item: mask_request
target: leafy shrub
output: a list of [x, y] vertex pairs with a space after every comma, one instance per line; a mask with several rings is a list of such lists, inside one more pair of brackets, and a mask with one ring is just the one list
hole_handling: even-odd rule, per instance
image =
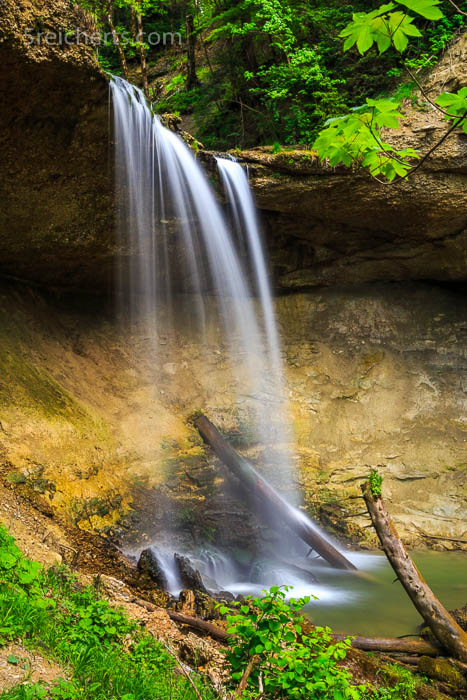
[[315, 700], [346, 700], [359, 700], [365, 687], [352, 685], [352, 675], [337, 663], [345, 658], [350, 645], [350, 639], [340, 642], [333, 642], [330, 629], [319, 627], [306, 634], [303, 629], [304, 618], [297, 613], [310, 601], [309, 597], [286, 600], [286, 594], [291, 588], [274, 586], [261, 598], [247, 598], [248, 604], [232, 603], [239, 609], [237, 614], [225, 606], [220, 606], [220, 613], [227, 613], [228, 630], [234, 637], [226, 657], [232, 671], [232, 680], [238, 683], [249, 662], [254, 659], [254, 667], [248, 681], [248, 698], [259, 697], [262, 693], [271, 698], [288, 698], [296, 700], [304, 697], [304, 692]]

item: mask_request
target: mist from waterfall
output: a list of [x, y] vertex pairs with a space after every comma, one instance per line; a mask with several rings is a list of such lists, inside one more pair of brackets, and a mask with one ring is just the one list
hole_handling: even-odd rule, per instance
[[[297, 503], [291, 447], [293, 440], [287, 402], [280, 344], [258, 219], [247, 177], [242, 167], [232, 160], [218, 159], [217, 163], [227, 201], [227, 212], [223, 212], [207, 179], [188, 147], [176, 134], [164, 127], [149, 107], [142, 91], [116, 76], [110, 82], [114, 120], [116, 186], [121, 250], [131, 249], [119, 269], [119, 296], [128, 302], [132, 324], [140, 326], [151, 340], [154, 366], [158, 364], [159, 319], [163, 316], [170, 321], [181, 304], [189, 304], [188, 317], [202, 343], [208, 343], [207, 326], [213, 322], [221, 329], [222, 342], [231, 360], [233, 377], [243, 382], [243, 395], [237, 401], [248, 399], [249, 439], [262, 448], [263, 475], [279, 477], [281, 485], [288, 485], [287, 498]], [[291, 577], [281, 570], [273, 575], [268, 564], [273, 548], [287, 570], [286, 557], [295, 554], [304, 558], [308, 548], [287, 528], [277, 528], [278, 534], [274, 546], [265, 544], [262, 563], [255, 573], [244, 568], [234, 574], [235, 567], [225, 554], [213, 549], [200, 556], [200, 566], [208, 575], [217, 576], [223, 584], [255, 580], [263, 584], [287, 582]], [[163, 542], [157, 542], [161, 567], [176, 545], [167, 531]], [[277, 526], [275, 513], [262, 512], [261, 516]]]

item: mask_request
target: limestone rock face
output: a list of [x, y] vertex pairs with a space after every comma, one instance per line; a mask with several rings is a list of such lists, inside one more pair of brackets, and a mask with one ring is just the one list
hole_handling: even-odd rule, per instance
[[[154, 533], [179, 532], [186, 548], [207, 540], [224, 549], [239, 547], [263, 525], [253, 519], [247, 505], [226, 488], [225, 476], [187, 418], [200, 408], [222, 429], [286, 498], [298, 485], [309, 511], [341, 535], [352, 535], [354, 541], [366, 543], [368, 521], [362, 514], [359, 486], [374, 466], [384, 476], [384, 495], [401, 535], [411, 544], [429, 544], [445, 548], [463, 547], [467, 505], [467, 363], [467, 307], [455, 293], [424, 284], [374, 284], [357, 288], [319, 290], [277, 298], [276, 307], [281, 332], [295, 454], [295, 484], [280, 478], [281, 445], [274, 443], [275, 425], [269, 425], [270, 441], [262, 446], [248, 438], [256, 400], [239, 374], [238, 360], [222, 349], [215, 326], [208, 328], [209, 345], [201, 344], [183, 317], [177, 318], [174, 344], [162, 329], [157, 350], [143, 328], [125, 332], [101, 302], [84, 299], [60, 303], [33, 292], [4, 287], [0, 294], [0, 421], [0, 476], [12, 489], [85, 529], [114, 530], [122, 516], [149, 544]], [[264, 400], [273, 400], [278, 390], [272, 377], [264, 377]]]
[[[385, 494], [401, 534], [412, 544], [435, 543], [440, 547], [464, 546], [466, 502], [467, 309], [461, 285], [467, 281], [467, 136], [455, 132], [409, 181], [385, 187], [358, 171], [325, 168], [309, 152], [260, 149], [242, 153], [262, 215], [275, 288], [296, 292], [276, 298], [295, 439], [297, 480], [309, 509], [341, 533], [363, 542], [366, 522], [351, 499], [371, 467], [378, 467], [385, 479]], [[136, 524], [141, 529], [181, 531], [194, 542], [208, 538], [222, 546], [237, 546], [260, 525], [223, 490], [225, 481], [186, 418], [192, 410], [203, 409], [226, 433], [241, 436], [245, 452], [284, 495], [296, 485], [275, 483], [274, 439], [269, 446], [248, 444], [248, 427], [255, 399], [230, 369], [235, 362], [224, 349], [213, 320], [208, 348], [200, 343], [181, 314], [174, 329], [160, 329], [157, 362], [144, 327], [123, 333], [105, 299], [68, 298], [64, 303], [29, 288], [0, 287], [0, 472], [8, 486], [84, 528], [109, 531], [133, 510], [152, 514], [153, 521]], [[130, 253], [115, 240], [113, 174], [107, 79], [100, 70], [92, 48], [82, 43], [30, 43], [31, 33], [63, 30], [71, 40], [78, 28], [93, 32], [92, 21], [66, 0], [1, 0], [0, 11], [0, 159], [4, 170], [0, 185], [0, 274], [59, 289], [101, 292], [110, 288], [116, 258]], [[396, 138], [427, 151], [443, 133], [444, 123], [433, 111], [412, 112]], [[465, 38], [458, 41], [430, 79], [430, 90], [456, 89], [466, 83]], [[440, 282], [460, 283], [457, 291], [439, 286]], [[164, 338], [164, 332], [176, 334], [172, 346]], [[208, 167], [211, 156], [199, 153]]]

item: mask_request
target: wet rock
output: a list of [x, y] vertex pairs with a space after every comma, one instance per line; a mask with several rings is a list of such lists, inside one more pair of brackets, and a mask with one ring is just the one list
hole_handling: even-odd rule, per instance
[[191, 564], [189, 559], [175, 552], [174, 557], [178, 570], [182, 584], [185, 588], [190, 589], [208, 594], [208, 592], [202, 580], [201, 574]]
[[140, 574], [140, 582], [153, 584], [164, 591], [167, 591], [168, 587], [168, 583], [167, 578], [159, 563], [157, 554], [153, 548], [149, 548], [144, 550], [143, 550], [138, 561], [137, 567]]
[[179, 599], [176, 608], [181, 613], [192, 616], [196, 615], [196, 599], [195, 594], [193, 590], [188, 589], [186, 590], [182, 590], [179, 595]]

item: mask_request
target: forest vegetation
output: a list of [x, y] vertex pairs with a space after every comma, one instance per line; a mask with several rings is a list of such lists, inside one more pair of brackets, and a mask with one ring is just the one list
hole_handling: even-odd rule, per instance
[[[465, 25], [467, 4], [436, 0], [402, 0], [377, 6], [364, 0], [353, 3], [291, 0], [196, 1], [158, 0], [82, 0], [82, 4], [94, 14], [102, 29], [111, 36], [98, 51], [104, 69], [127, 75], [130, 62], [139, 60], [145, 93], [155, 102], [157, 110], [193, 115], [194, 135], [212, 150], [270, 144], [277, 150], [287, 146], [314, 147], [320, 157], [333, 165], [358, 163], [386, 181], [406, 176], [422, 156], [412, 148], [399, 150], [391, 145], [381, 131], [397, 128], [403, 115], [403, 101], [417, 99], [414, 95], [426, 70], [434, 66], [443, 50]], [[144, 39], [152, 34], [181, 36], [188, 50], [172, 54], [174, 75], [164, 86], [157, 81], [150, 87], [151, 68], [168, 46], [150, 46]], [[452, 128], [462, 127], [467, 107], [466, 89], [454, 95], [439, 95], [435, 105], [444, 110]], [[428, 102], [422, 98], [420, 108], [428, 108]]]

